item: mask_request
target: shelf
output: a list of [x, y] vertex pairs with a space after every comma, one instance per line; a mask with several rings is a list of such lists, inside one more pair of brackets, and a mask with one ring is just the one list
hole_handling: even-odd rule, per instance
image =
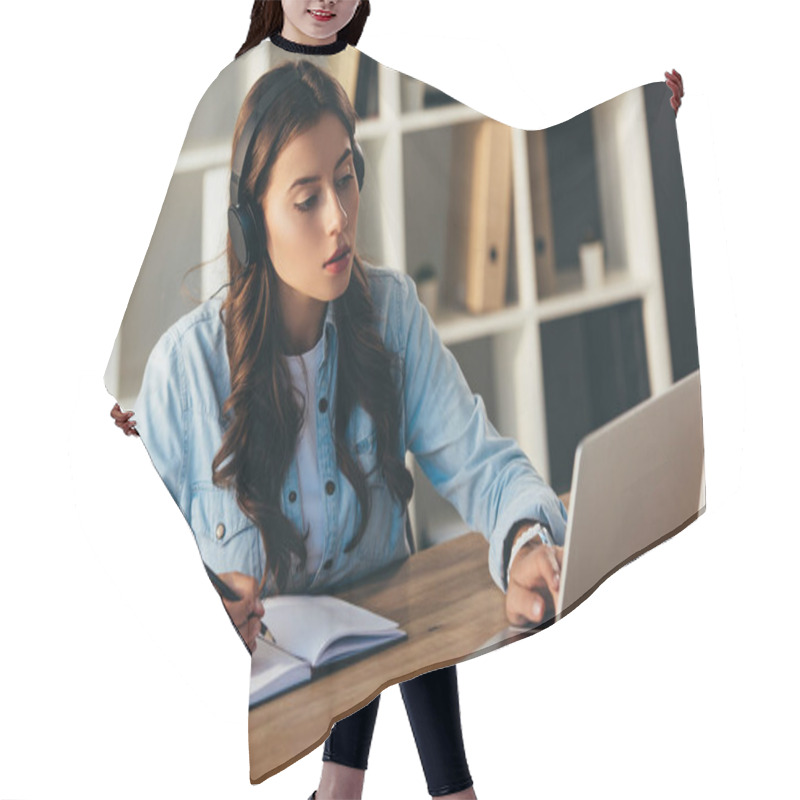
[[[384, 119], [374, 118], [359, 121], [356, 130], [356, 136], [359, 141], [366, 141], [380, 139], [399, 127], [401, 132], [413, 132], [446, 127], [450, 125], [464, 123], [481, 119], [481, 115], [472, 109], [461, 105], [453, 105], [402, 114], [397, 126], [393, 126]], [[209, 169], [224, 166], [229, 166], [231, 157], [231, 142], [229, 138], [222, 138], [205, 144], [185, 148], [178, 157], [175, 174]]]
[[449, 105], [405, 113], [398, 118], [398, 128], [404, 133], [447, 127], [451, 125], [483, 120], [485, 117], [477, 111], [464, 105], [456, 104]]
[[649, 281], [632, 279], [625, 273], [616, 276], [612, 271], [603, 287], [589, 291], [579, 288], [553, 295], [539, 301], [536, 310], [536, 315], [540, 322], [574, 315], [598, 308], [614, 305], [631, 300], [644, 298], [650, 288]]
[[473, 314], [453, 308], [439, 308], [433, 320], [444, 343], [449, 346], [457, 343], [464, 342], [508, 331], [521, 327], [530, 316], [530, 312], [517, 306], [495, 312], [479, 315]]
[[[215, 140], [202, 145], [198, 145], [185, 148], [179, 156], [174, 174], [206, 170], [224, 166], [229, 168], [231, 160], [231, 139], [228, 137]], [[389, 134], [390, 127], [383, 119], [371, 119], [358, 123], [356, 131], [356, 138], [360, 141], [366, 141], [378, 139]]]

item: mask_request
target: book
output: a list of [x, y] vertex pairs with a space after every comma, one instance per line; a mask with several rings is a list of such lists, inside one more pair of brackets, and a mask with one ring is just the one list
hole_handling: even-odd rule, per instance
[[323, 595], [287, 595], [264, 599], [265, 614], [262, 618], [275, 642], [259, 637], [251, 661], [250, 707], [310, 680], [314, 669], [332, 664], [352, 656], [368, 652], [389, 643], [406, 638], [406, 632], [400, 629], [396, 622], [337, 598]]

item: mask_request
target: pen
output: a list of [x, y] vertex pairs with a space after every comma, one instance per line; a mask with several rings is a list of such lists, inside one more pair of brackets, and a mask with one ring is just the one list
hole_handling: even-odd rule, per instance
[[238, 602], [243, 598], [236, 592], [215, 573], [209, 566], [204, 563], [207, 574], [218, 593], [225, 599], [232, 602]]
[[261, 631], [258, 637], [265, 641], [274, 644], [276, 644], [275, 640], [265, 623], [261, 620]]
[[[207, 574], [213, 585], [221, 597], [231, 602], [238, 602], [243, 598], [236, 592], [212, 570], [209, 566], [204, 563]], [[260, 636], [266, 641], [274, 643], [275, 641], [268, 629], [265, 623], [261, 619], [260, 628]], [[251, 613], [251, 617], [258, 616]]]

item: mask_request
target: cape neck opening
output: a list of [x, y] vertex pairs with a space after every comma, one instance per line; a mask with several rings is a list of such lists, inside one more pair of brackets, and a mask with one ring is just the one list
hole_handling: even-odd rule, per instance
[[324, 45], [310, 45], [300, 44], [287, 39], [277, 32], [270, 37], [270, 41], [276, 46], [289, 52], [312, 55], [329, 55], [338, 53], [345, 49], [348, 45], [347, 41], [343, 39], [338, 39], [332, 43]]

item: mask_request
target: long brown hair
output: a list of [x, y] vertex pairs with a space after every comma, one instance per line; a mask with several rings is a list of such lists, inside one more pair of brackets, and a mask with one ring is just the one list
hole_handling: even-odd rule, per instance
[[[237, 58], [257, 45], [266, 38], [282, 31], [284, 22], [283, 10], [280, 0], [255, 0], [251, 13], [250, 27], [245, 41], [236, 54]], [[338, 32], [336, 40], [344, 40], [351, 45], [357, 45], [370, 11], [370, 0], [361, 0], [353, 17], [347, 25]]]
[[[280, 509], [280, 493], [297, 445], [303, 412], [292, 390], [292, 384], [284, 354], [287, 350], [277, 292], [277, 276], [264, 242], [257, 262], [247, 270], [239, 263], [228, 234], [227, 255], [230, 285], [221, 309], [230, 368], [231, 392], [223, 408], [227, 426], [211, 469], [215, 485], [235, 488], [238, 505], [259, 528], [267, 559], [260, 587], [264, 588], [268, 571], [274, 574], [279, 591], [285, 588], [295, 555], [301, 568], [305, 564], [306, 550], [303, 538]], [[413, 490], [413, 479], [399, 453], [400, 393], [397, 357], [386, 349], [375, 326], [375, 313], [363, 264], [355, 254], [349, 288], [333, 302], [339, 351], [333, 411], [337, 465], [354, 488], [361, 510], [359, 527], [344, 552], [352, 552], [364, 534], [370, 513], [370, 492], [363, 469], [351, 453], [344, 436], [352, 413], [357, 403], [371, 416], [376, 429], [378, 465], [395, 500], [406, 507]], [[284, 146], [295, 136], [313, 127], [325, 112], [338, 115], [354, 144], [356, 115], [344, 90], [334, 78], [307, 60], [284, 63], [262, 76], [250, 90], [239, 113], [233, 137], [233, 153], [246, 122], [269, 87], [294, 69], [300, 77], [277, 97], [255, 137], [240, 183], [253, 203], [262, 204], [272, 166]]]

